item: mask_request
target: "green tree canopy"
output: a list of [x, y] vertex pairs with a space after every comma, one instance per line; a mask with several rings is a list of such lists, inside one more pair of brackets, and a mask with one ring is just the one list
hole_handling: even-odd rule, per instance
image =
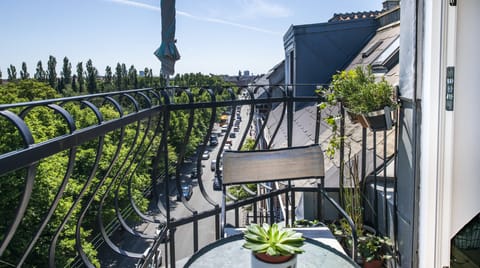
[[30, 75], [27, 70], [27, 66], [25, 62], [22, 62], [22, 70], [20, 72], [20, 76], [22, 80], [28, 79], [30, 76]]
[[34, 78], [39, 81], [42, 82], [46, 81], [46, 73], [43, 68], [42, 66], [42, 62], [40, 59], [37, 64], [36, 71], [34, 75]]
[[61, 74], [61, 76], [63, 79], [64, 84], [71, 84], [72, 82], [72, 67], [71, 63], [67, 57], [65, 56], [63, 60], [63, 64]]
[[131, 65], [131, 66], [128, 72], [128, 76], [129, 88], [138, 88], [138, 82], [137, 71], [134, 66], [135, 65]]
[[77, 77], [78, 88], [78, 92], [81, 93], [84, 91], [84, 82], [83, 67], [83, 63], [81, 62], [79, 62], [76, 67]]
[[56, 67], [56, 63], [57, 65], [56, 59], [54, 56], [50, 55], [49, 58], [47, 65], [48, 70], [47, 71], [48, 82], [49, 84], [52, 88], [56, 88], [57, 78]]
[[120, 63], [117, 63], [116, 67], [115, 76], [114, 75], [115, 81], [115, 85], [117, 90], [121, 90], [122, 84], [122, 67]]
[[91, 59], [89, 59], [86, 64], [86, 73], [87, 87], [88, 93], [92, 94], [97, 92], [97, 81], [98, 72], [96, 68], [94, 67]]
[[7, 70], [8, 76], [8, 81], [13, 82], [14, 80], [15, 82], [17, 78], [17, 74], [16, 69], [14, 65], [10, 64], [10, 66]]

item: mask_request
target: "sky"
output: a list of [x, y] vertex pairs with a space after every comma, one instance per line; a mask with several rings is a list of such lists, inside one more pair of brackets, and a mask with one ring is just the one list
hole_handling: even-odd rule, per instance
[[[152, 53], [161, 45], [161, 23], [160, 0], [0, 0], [0, 68], [3, 80], [7, 78], [7, 69], [10, 64], [15, 65], [18, 78], [22, 62], [26, 62], [30, 76], [34, 75], [37, 62], [41, 60], [45, 70], [50, 54], [57, 59], [57, 72], [59, 73], [65, 56], [72, 62], [72, 66], [91, 59], [101, 76], [108, 64], [113, 70], [118, 62], [126, 64], [128, 69], [133, 64], [137, 70], [142, 70], [146, 67], [152, 68], [154, 75], [159, 75], [161, 63]], [[252, 75], [265, 73], [284, 58], [283, 36], [291, 25], [296, 25], [326, 22], [335, 13], [345, 13], [359, 11], [382, 10], [382, 0], [207, 0], [176, 0], [176, 42], [181, 58], [175, 65], [175, 74], [192, 73], [237, 75], [239, 71], [249, 70]]]

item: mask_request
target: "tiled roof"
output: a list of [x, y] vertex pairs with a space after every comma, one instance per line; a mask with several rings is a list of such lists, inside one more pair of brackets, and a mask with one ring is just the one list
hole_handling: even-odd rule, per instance
[[327, 22], [343, 21], [348, 20], [365, 19], [370, 18], [374, 18], [382, 12], [383, 11], [363, 11], [365, 12], [361, 12], [341, 13], [335, 13], [331, 19]]
[[[352, 69], [358, 66], [363, 66], [371, 64], [382, 54], [392, 42], [399, 37], [400, 31], [400, 24], [397, 22], [378, 29], [376, 34], [367, 44], [354, 59], [346, 69]], [[315, 131], [316, 104], [299, 109], [295, 114], [293, 132], [293, 145], [296, 146], [306, 145], [314, 143]], [[345, 133], [347, 142], [352, 154], [359, 154], [361, 149], [362, 139], [362, 129], [358, 124], [354, 124], [348, 119], [346, 119]], [[326, 187], [338, 187], [339, 160], [337, 155], [334, 159], [325, 158], [326, 182], [325, 180]], [[269, 119], [267, 123], [267, 135], [273, 133], [281, 116], [282, 109], [281, 105], [270, 113]], [[286, 122], [284, 120], [278, 133], [272, 145], [273, 148], [281, 148], [287, 146]], [[332, 134], [331, 128], [322, 120], [320, 130], [319, 142], [324, 149], [328, 147], [328, 142]], [[385, 73], [383, 73], [383, 77], [392, 85], [398, 84], [399, 76], [399, 67], [398, 63]], [[373, 167], [372, 163], [373, 159], [372, 151], [373, 149], [373, 131], [367, 131], [367, 167]], [[387, 131], [387, 148], [388, 154], [393, 153], [394, 135], [394, 131]], [[322, 111], [322, 118], [329, 114], [336, 114], [335, 107], [328, 107], [326, 111]], [[378, 132], [376, 138], [377, 144], [383, 144], [383, 132]], [[377, 152], [377, 164], [380, 163], [381, 153]], [[352, 13], [346, 15], [357, 14], [363, 14], [363, 12], [358, 13]], [[337, 15], [333, 16], [339, 18], [344, 15]], [[372, 170], [367, 170], [368, 174]]]

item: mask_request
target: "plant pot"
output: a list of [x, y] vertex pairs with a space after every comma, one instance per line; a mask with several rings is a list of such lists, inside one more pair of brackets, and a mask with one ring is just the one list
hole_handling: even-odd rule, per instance
[[344, 108], [347, 115], [350, 121], [354, 124], [359, 123], [361, 119], [361, 115], [351, 112], [348, 108], [347, 108], [346, 107]]
[[369, 262], [364, 262], [363, 264], [363, 268], [381, 268], [383, 263], [381, 260], [373, 260]]
[[251, 258], [251, 267], [256, 268], [294, 268], [296, 267], [297, 259], [296, 255], [282, 256], [271, 256], [266, 254], [260, 253], [252, 253]]
[[362, 115], [364, 122], [367, 125], [363, 125], [362, 120], [360, 121], [364, 127], [368, 126], [371, 130], [375, 131], [382, 130], [388, 130], [392, 128], [393, 124], [393, 122], [391, 114], [391, 109], [390, 107], [386, 107], [382, 110], [380, 110], [367, 113]]

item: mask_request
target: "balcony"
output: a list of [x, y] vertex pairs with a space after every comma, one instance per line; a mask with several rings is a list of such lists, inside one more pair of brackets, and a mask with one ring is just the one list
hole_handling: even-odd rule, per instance
[[[214, 179], [221, 179], [222, 153], [227, 143], [232, 145], [232, 150], [277, 148], [318, 143], [325, 147], [331, 131], [321, 118], [327, 115], [316, 108], [321, 97], [293, 97], [291, 86], [256, 85], [248, 87], [178, 87], [142, 89], [5, 105], [0, 105], [0, 171], [2, 202], [0, 261], [5, 266], [52, 266], [71, 267], [88, 266], [153, 267], [163, 265], [172, 267], [208, 244], [220, 238], [220, 192], [213, 190]], [[327, 176], [323, 185], [328, 193], [342, 205], [347, 206], [344, 189], [349, 189], [350, 174], [346, 167], [356, 166], [362, 181], [364, 212], [365, 223], [396, 241], [396, 174], [387, 168], [395, 163], [397, 129], [373, 132], [341, 120], [340, 134], [347, 136], [350, 143], [342, 143], [336, 157], [327, 161]], [[242, 227], [253, 222], [282, 222], [291, 226], [300, 218], [333, 223], [341, 217], [317, 193], [317, 182], [307, 181], [249, 185], [231, 190], [227, 207], [227, 222], [234, 227]], [[218, 135], [218, 146], [210, 143], [211, 135]], [[207, 149], [209, 153], [208, 160], [201, 156]], [[182, 192], [191, 185], [192, 194]]]

